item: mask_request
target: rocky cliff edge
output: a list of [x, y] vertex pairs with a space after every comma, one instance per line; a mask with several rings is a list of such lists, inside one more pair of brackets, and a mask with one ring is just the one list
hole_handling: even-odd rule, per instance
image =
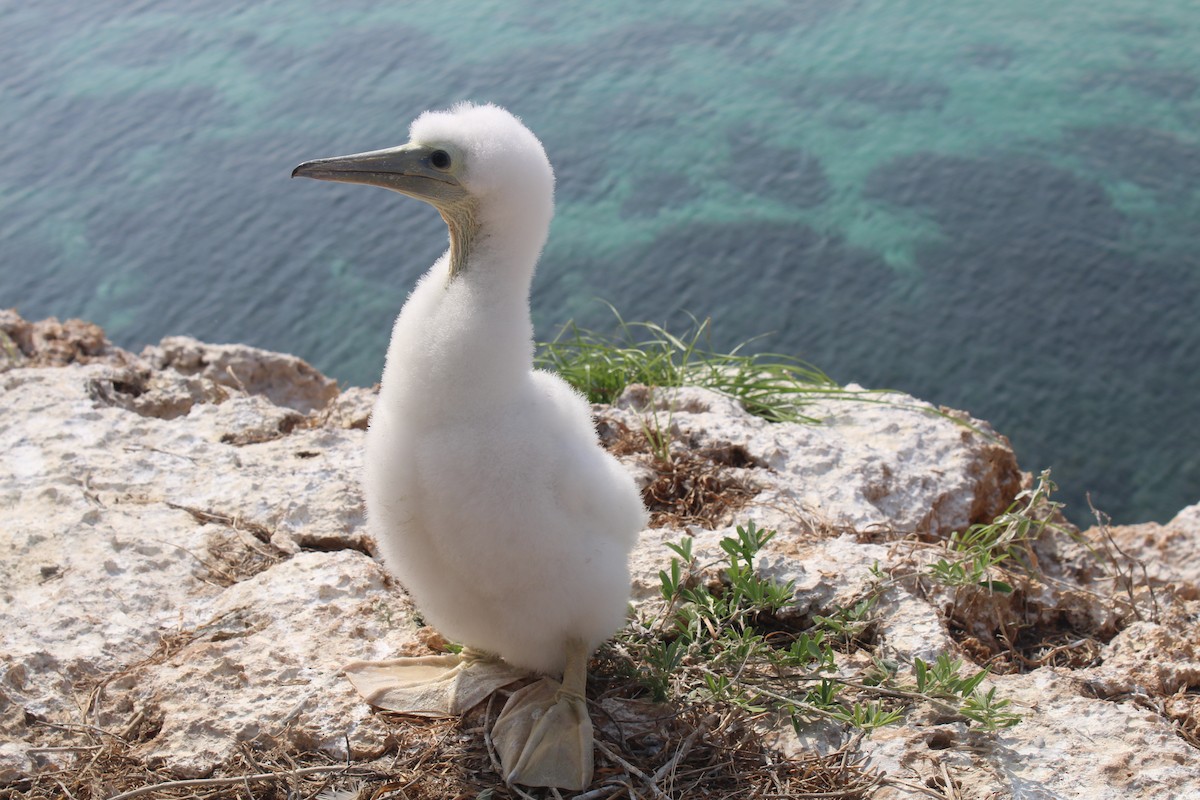
[[[294, 783], [309, 772], [326, 775], [325, 797], [509, 795], [489, 766], [479, 714], [458, 723], [426, 723], [373, 712], [337, 673], [345, 662], [427, 652], [442, 645], [373, 557], [358, 479], [372, 391], [343, 389], [295, 356], [173, 337], [136, 355], [112, 346], [97, 326], [76, 320], [31, 322], [0, 311], [0, 785], [19, 796], [173, 796], [169, 783], [281, 771]], [[819, 424], [768, 423], [712, 391], [630, 388], [617, 404], [594, 409], [603, 439], [638, 476], [657, 512], [633, 554], [635, 605], [642, 614], [661, 612], [660, 573], [673, 555], [665, 545], [691, 535], [701, 580], [720, 581], [721, 540], [749, 520], [779, 533], [757, 556], [761, 572], [794, 585], [793, 618], [810, 620], [870, 595], [872, 635], [837, 656], [843, 675], [874, 661], [903, 671], [944, 654], [992, 671], [984, 684], [1011, 701], [1020, 724], [988, 732], [917, 697], [899, 721], [858, 738], [852, 726], [824, 720], [794, 724], [752, 717], [767, 761], [853, 751], [861, 798], [1200, 798], [1200, 503], [1168, 523], [1074, 531], [1061, 519], [1029, 546], [1038, 573], [1017, 587], [948, 586], [931, 579], [953, 533], [1001, 515], [1030, 484], [1005, 440], [980, 421], [897, 394], [862, 402], [822, 400], [805, 409]], [[658, 742], [659, 758], [629, 731], [673, 711], [628, 687], [599, 695], [597, 781], [607, 797], [626, 780], [648, 796], [687, 796], [683, 754], [714, 730], [712, 720], [697, 725], [691, 740]], [[643, 447], [648, 420], [670, 430], [670, 469]], [[359, 794], [329, 781], [336, 765], [373, 765]], [[630, 766], [637, 747], [652, 768]]]

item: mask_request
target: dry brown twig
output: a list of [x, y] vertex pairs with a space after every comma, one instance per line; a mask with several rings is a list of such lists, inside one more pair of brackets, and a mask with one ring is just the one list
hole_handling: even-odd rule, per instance
[[[1142, 619], [1135, 594], [1135, 570], [1140, 569], [1142, 576], [1140, 583], [1148, 589], [1152, 611], [1150, 622], [1158, 622], [1160, 618], [1160, 609], [1153, 585], [1149, 578], [1145, 563], [1125, 552], [1116, 541], [1110, 528], [1110, 518], [1105, 514], [1094, 507], [1089, 493], [1086, 497], [1089, 508], [1096, 520], [1105, 549], [1105, 554], [1113, 568], [1112, 579], [1115, 587], [1121, 587], [1126, 595], [1131, 613], [1139, 620]], [[1126, 561], [1128, 571], [1122, 570], [1119, 561], [1113, 551]]]
[[289, 772], [273, 772], [217, 778], [191, 779], [164, 782], [128, 791], [112, 796], [107, 800], [127, 800], [171, 789], [227, 786], [269, 780], [278, 780], [283, 777], [297, 777], [319, 773], [345, 771], [345, 765], [333, 765], [297, 768]]

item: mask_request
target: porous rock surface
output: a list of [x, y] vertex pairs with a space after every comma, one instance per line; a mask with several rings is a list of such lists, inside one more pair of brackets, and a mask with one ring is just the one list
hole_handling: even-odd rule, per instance
[[[298, 358], [254, 349], [171, 338], [137, 356], [111, 346], [97, 327], [79, 321], [28, 323], [11, 311], [0, 316], [0, 786], [71, 763], [72, 728], [102, 729], [132, 742], [134, 755], [183, 777], [208, 775], [246, 742], [273, 743], [355, 759], [375, 757], [392, 746], [389, 729], [337, 674], [344, 662], [423, 652], [411, 604], [371, 555], [358, 479], [371, 391], [338, 388]], [[862, 594], [873, 566], [912, 556], [899, 542], [935, 541], [1006, 508], [1024, 483], [1012, 451], [986, 424], [895, 394], [886, 403], [818, 402], [807, 409], [820, 425], [772, 424], [749, 415], [727, 398], [699, 389], [659, 392], [634, 387], [613, 407], [596, 407], [598, 417], [636, 429], [651, 414], [669, 412], [677, 447], [741, 446], [754, 464], [733, 470], [759, 491], [736, 516], [780, 532], [760, 558], [763, 571], [796, 583], [797, 610], [818, 612]], [[1022, 724], [995, 734], [919, 715], [904, 724], [881, 729], [862, 744], [875, 767], [914, 785], [930, 788], [949, 774], [962, 798], [1200, 798], [1200, 753], [1177, 734], [1170, 720], [1193, 707], [1200, 676], [1196, 631], [1200, 506], [1192, 506], [1170, 524], [1100, 532], [1145, 561], [1164, 613], [1126, 626], [1108, 641], [1099, 663], [1080, 670], [1049, 667], [989, 679], [1025, 715]], [[895, 586], [879, 602], [879, 631], [887, 652], [901, 659], [963, 653], [938, 598]], [[655, 603], [659, 572], [683, 530], [645, 530], [632, 559], [635, 603]], [[731, 527], [691, 530], [697, 552], [713, 561]], [[876, 790], [879, 798], [921, 796], [895, 782]], [[646, 458], [626, 456], [627, 465], [645, 479]]]

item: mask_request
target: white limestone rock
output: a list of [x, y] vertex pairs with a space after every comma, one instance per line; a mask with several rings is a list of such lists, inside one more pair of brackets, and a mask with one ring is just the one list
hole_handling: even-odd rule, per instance
[[[1012, 699], [1023, 717], [1019, 726], [990, 734], [968, 729], [963, 723], [916, 724], [878, 729], [863, 745], [874, 766], [912, 785], [937, 786], [949, 775], [961, 797], [1024, 800], [1150, 800], [1198, 796], [1200, 777], [1197, 772], [1198, 753], [1163, 723], [1161, 716], [1129, 703], [1107, 702], [1080, 696], [1076, 680], [1049, 667], [1026, 675], [996, 676], [992, 681], [1001, 695]], [[881, 788], [873, 800], [906, 800], [915, 796], [910, 790], [894, 786]]]
[[176, 336], [163, 339], [159, 345], [146, 348], [141, 356], [157, 370], [170, 369], [184, 376], [198, 375], [214, 383], [255, 395], [265, 395], [273, 404], [306, 413], [323, 408], [338, 395], [337, 384], [297, 357], [238, 344], [222, 345], [206, 344], [190, 337]]
[[1185, 508], [1166, 524], [1149, 523], [1110, 527], [1106, 530], [1096, 526], [1083, 533], [1085, 538], [1097, 548], [1139, 576], [1143, 575], [1157, 588], [1170, 587], [1174, 591], [1190, 599], [1200, 599], [1200, 502]]
[[[199, 376], [156, 369], [128, 353], [58, 368], [21, 367], [0, 374], [0, 546], [7, 555], [0, 563], [0, 738], [28, 745], [0, 750], [0, 775], [17, 776], [65, 756], [26, 750], [47, 731], [37, 721], [121, 730], [139, 714], [153, 716], [162, 729], [138, 751], [184, 774], [203, 774], [230, 756], [238, 742], [257, 731], [270, 736], [277, 726], [292, 745], [342, 752], [347, 736], [355, 752], [373, 752], [387, 736], [335, 677], [339, 662], [391, 653], [414, 637], [407, 604], [370, 558], [358, 485], [363, 431], [338, 427], [307, 427], [304, 414]], [[218, 626], [239, 603], [252, 629], [232, 634]], [[299, 705], [313, 693], [322, 695], [311, 716]], [[91, 706], [78, 705], [97, 686], [102, 687]], [[21, 363], [36, 364], [42, 356], [36, 350]], [[271, 373], [250, 364], [248, 376]], [[181, 651], [167, 653], [181, 639], [189, 642]], [[299, 360], [268, 354], [270, 362]]]
[[811, 528], [865, 532], [874, 529], [889, 535], [915, 533], [941, 538], [974, 522], [989, 520], [1005, 509], [1023, 480], [1007, 440], [995, 433], [987, 423], [935, 407], [905, 395], [863, 393], [864, 403], [845, 399], [816, 399], [803, 412], [822, 424], [774, 424], [749, 414], [730, 398], [697, 387], [651, 391], [642, 386], [632, 386], [619, 398], [612, 416], [633, 430], [669, 424], [674, 434], [699, 447], [729, 444], [742, 447], [767, 470], [753, 470], [754, 480], [762, 489], [755, 504], [776, 510], [768, 525], [795, 525], [798, 519]]
[[[79, 741], [43, 724], [96, 726], [126, 736], [138, 757], [184, 776], [203, 776], [232, 758], [245, 741], [362, 760], [391, 747], [391, 726], [359, 700], [336, 672], [344, 661], [422, 652], [410, 603], [372, 558], [359, 485], [363, 433], [374, 394], [365, 388], [342, 392], [298, 359], [241, 347], [171, 339], [140, 358], [112, 347], [97, 328], [77, 321], [33, 323], [0, 311], [0, 598], [0, 784], [71, 762], [72, 754], [43, 747]], [[914, 399], [890, 394], [886, 405], [821, 400], [809, 409], [821, 425], [775, 425], [747, 414], [729, 399], [697, 388], [670, 392], [631, 388], [615, 408], [598, 408], [600, 415], [636, 431], [655, 405], [664, 424], [669, 413], [676, 448], [740, 446], [753, 463], [728, 470], [759, 493], [716, 530], [656, 528], [643, 532], [632, 560], [635, 603], [648, 608], [658, 601], [658, 573], [671, 559], [665, 544], [690, 533], [705, 580], [716, 580], [724, 558], [719, 541], [748, 520], [779, 531], [755, 565], [767, 575], [795, 583], [796, 615], [818, 614], [860, 597], [872, 586], [874, 565], [920, 567], [916, 540], [933, 541], [1005, 509], [1023, 480], [1010, 449], [982, 423], [947, 416]], [[1187, 714], [1200, 678], [1195, 632], [1194, 575], [1185, 556], [1200, 547], [1199, 505], [1167, 525], [1119, 540], [1144, 560], [1163, 597], [1163, 615], [1127, 626], [1107, 643], [1099, 665], [1073, 671], [1051, 668], [989, 679], [1026, 717], [1018, 727], [989, 735], [915, 711], [904, 725], [877, 730], [863, 745], [876, 766], [922, 786], [950, 774], [963, 797], [1030, 798], [1200, 797], [1197, 751], [1175, 734], [1169, 719]], [[877, 602], [876, 640], [883, 655], [903, 663], [963, 652], [947, 628], [939, 598], [898, 581]], [[1055, 573], [1081, 604], [1100, 578], [1075, 567]], [[631, 454], [625, 461], [649, 482], [655, 475], [646, 458]], [[815, 747], [837, 732], [827, 726], [806, 741]], [[913, 797], [892, 785], [874, 797]]]
[[163, 660], [136, 667], [106, 686], [99, 725], [116, 728], [138, 712], [153, 717], [158, 729], [153, 738], [139, 745], [135, 754], [169, 764], [173, 771], [186, 776], [201, 776], [229, 757], [233, 745], [251, 740], [260, 745], [283, 743], [297, 749], [319, 749], [341, 758], [372, 758], [382, 753], [390, 742], [388, 731], [339, 674], [340, 665], [359, 658], [384, 658], [414, 638], [405, 626], [412, 607], [390, 585], [379, 565], [356, 551], [327, 552], [303, 552], [227, 589], [207, 607], [208, 621], [185, 634], [186, 643]]

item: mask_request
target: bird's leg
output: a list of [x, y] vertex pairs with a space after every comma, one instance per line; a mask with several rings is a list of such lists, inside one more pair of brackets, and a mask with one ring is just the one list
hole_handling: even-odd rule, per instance
[[500, 688], [526, 675], [492, 655], [465, 647], [461, 653], [405, 658], [374, 662], [357, 661], [347, 665], [342, 669], [353, 686], [369, 703], [382, 709], [421, 716], [442, 717], [462, 714]]
[[492, 734], [507, 782], [531, 786], [546, 786], [578, 791], [586, 788], [591, 781], [593, 772], [593, 733], [585, 699], [588, 650], [583, 642], [572, 639], [566, 646], [566, 665], [562, 683], [546, 678], [519, 690], [510, 697], [494, 726]]

